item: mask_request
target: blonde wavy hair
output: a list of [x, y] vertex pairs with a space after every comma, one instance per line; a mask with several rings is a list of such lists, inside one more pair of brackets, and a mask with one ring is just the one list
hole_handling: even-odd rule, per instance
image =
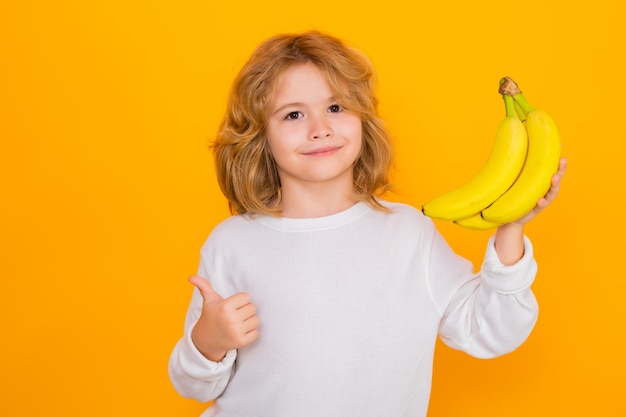
[[266, 127], [278, 78], [287, 69], [295, 65], [311, 63], [317, 66], [324, 75], [338, 103], [347, 110], [359, 116], [362, 123], [362, 149], [353, 166], [353, 179], [356, 199], [367, 203], [377, 209], [386, 210], [376, 199], [391, 187], [389, 176], [393, 162], [392, 139], [378, 113], [378, 101], [375, 94], [375, 73], [372, 64], [364, 54], [332, 36], [315, 31], [300, 34], [282, 34], [269, 38], [254, 51], [233, 82], [228, 100], [226, 111], [215, 139], [211, 146], [215, 159], [215, 165], [218, 182], [233, 214], [266, 214], [274, 216], [280, 216], [281, 185], [277, 169], [266, 139]]

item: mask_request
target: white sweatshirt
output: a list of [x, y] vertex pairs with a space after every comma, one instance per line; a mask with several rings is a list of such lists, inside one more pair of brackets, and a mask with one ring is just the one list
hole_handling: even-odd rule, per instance
[[254, 343], [236, 351], [231, 351], [219, 364], [202, 356], [192, 343], [190, 333], [201, 312], [202, 299], [198, 289], [194, 290], [185, 323], [184, 333], [171, 354], [169, 369], [171, 381], [181, 395], [201, 401], [218, 400], [201, 416], [240, 417], [416, 417], [426, 416], [431, 386], [433, 355], [437, 335], [450, 346], [480, 358], [489, 358], [513, 351], [527, 338], [537, 319], [537, 303], [530, 289], [537, 270], [530, 242], [525, 237], [525, 255], [516, 265], [505, 266], [499, 262], [491, 237], [480, 273], [474, 273], [471, 263], [455, 254], [436, 230], [431, 220], [412, 207], [397, 203], [386, 203], [394, 212], [384, 213], [359, 203], [344, 211], [327, 217], [303, 219], [237, 216], [229, 218], [215, 228], [202, 249], [199, 275], [205, 277], [224, 298], [240, 292], [247, 292], [258, 309], [260, 335]]

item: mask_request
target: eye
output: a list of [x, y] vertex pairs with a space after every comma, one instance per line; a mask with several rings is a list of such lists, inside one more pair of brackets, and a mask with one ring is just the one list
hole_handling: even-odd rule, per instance
[[328, 109], [329, 112], [334, 113], [341, 112], [343, 109], [340, 105], [336, 104], [332, 104]]
[[285, 119], [290, 120], [295, 120], [300, 118], [304, 115], [300, 112], [298, 111], [295, 111], [288, 113], [285, 118]]

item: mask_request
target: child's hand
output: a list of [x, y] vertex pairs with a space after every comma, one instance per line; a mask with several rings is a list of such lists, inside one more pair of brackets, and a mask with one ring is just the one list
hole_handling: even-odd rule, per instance
[[539, 199], [533, 210], [521, 218], [513, 222], [520, 225], [523, 225], [527, 223], [548, 206], [556, 197], [559, 191], [562, 178], [566, 170], [567, 162], [565, 158], [561, 158], [558, 171], [552, 178], [551, 186], [545, 196]]
[[192, 339], [198, 350], [208, 359], [217, 362], [221, 361], [225, 356], [228, 350], [240, 348], [249, 344], [258, 337], [258, 330], [259, 320], [256, 314], [256, 306], [250, 303], [250, 296], [245, 293], [238, 293], [224, 300], [203, 277], [193, 276], [188, 280], [199, 289], [204, 301], [200, 318], [192, 331]]

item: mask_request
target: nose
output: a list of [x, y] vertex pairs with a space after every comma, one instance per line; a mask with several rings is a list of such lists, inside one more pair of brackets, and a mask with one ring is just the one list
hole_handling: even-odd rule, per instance
[[311, 129], [311, 138], [314, 140], [324, 139], [331, 138], [333, 134], [333, 131], [330, 125], [321, 119], [317, 119]]

